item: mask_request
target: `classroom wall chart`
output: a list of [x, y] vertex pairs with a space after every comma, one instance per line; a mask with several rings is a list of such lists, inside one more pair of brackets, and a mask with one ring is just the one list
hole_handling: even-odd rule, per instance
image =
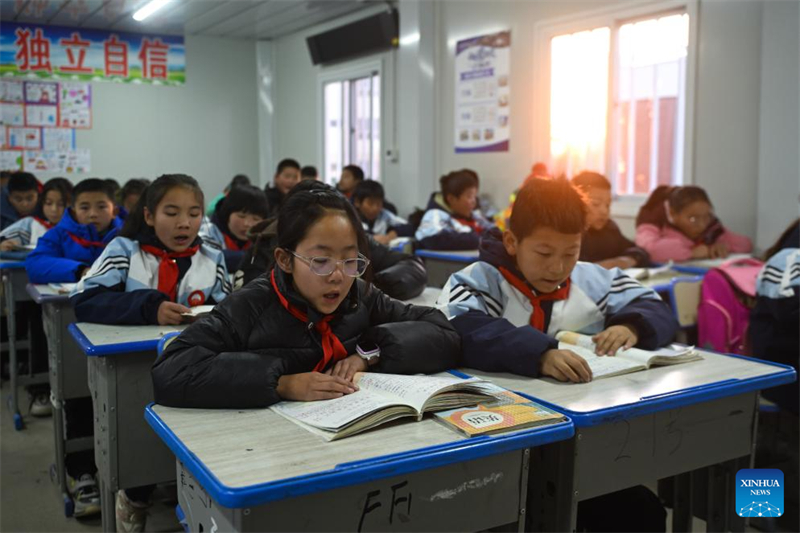
[[58, 79], [87, 81], [110, 80], [126, 82], [171, 85], [183, 85], [186, 79], [184, 38], [180, 36], [125, 33], [90, 29], [3, 22], [0, 26], [0, 76], [34, 76], [47, 79]]
[[26, 81], [11, 79], [0, 79], [0, 165], [0, 169], [13, 171], [22, 170], [38, 173], [49, 173], [68, 174], [89, 172], [91, 167], [89, 149], [77, 149], [75, 139], [75, 129], [89, 129], [92, 125], [91, 100], [91, 85], [85, 82]]
[[510, 58], [510, 30], [459, 41], [456, 46], [455, 69], [455, 153], [486, 152], [504, 152], [509, 150], [510, 128], [510, 88], [509, 84]]

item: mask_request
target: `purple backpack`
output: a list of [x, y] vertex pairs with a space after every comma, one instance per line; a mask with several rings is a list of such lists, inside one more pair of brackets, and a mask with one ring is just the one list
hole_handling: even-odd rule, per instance
[[698, 310], [698, 347], [724, 353], [747, 354], [747, 334], [749, 323], [750, 312], [755, 302], [756, 279], [763, 266], [763, 261], [748, 259], [734, 259], [708, 271], [703, 279], [700, 304]]

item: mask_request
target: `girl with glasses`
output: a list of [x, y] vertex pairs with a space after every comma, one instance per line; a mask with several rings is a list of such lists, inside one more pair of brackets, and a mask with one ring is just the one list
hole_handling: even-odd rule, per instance
[[746, 253], [752, 250], [750, 238], [728, 231], [715, 216], [712, 204], [707, 194], [702, 188], [695, 186], [684, 186], [680, 187], [658, 186], [640, 210], [636, 220], [637, 231], [635, 240], [636, 244], [648, 252], [652, 261], [659, 263], [670, 261], [686, 261], [694, 259], [724, 258], [733, 253]]
[[433, 373], [457, 366], [460, 349], [460, 338], [441, 312], [431, 308], [406, 305], [385, 295], [365, 279], [370, 276], [367, 239], [355, 209], [345, 197], [321, 183], [312, 189], [293, 191], [284, 202], [278, 218], [278, 235], [273, 268], [229, 297], [208, 316], [192, 324], [168, 348], [152, 370], [156, 403], [170, 406], [208, 408], [265, 407], [282, 400], [310, 401], [335, 398], [355, 392], [354, 373], [369, 370], [387, 373]]

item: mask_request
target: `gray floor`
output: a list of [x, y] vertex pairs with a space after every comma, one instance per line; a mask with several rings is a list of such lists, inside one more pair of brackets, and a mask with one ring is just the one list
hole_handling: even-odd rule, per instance
[[[0, 392], [0, 488], [0, 532], [101, 532], [100, 515], [84, 519], [66, 518], [57, 485], [50, 480], [49, 467], [54, 461], [53, 421], [51, 417], [41, 418], [25, 416], [26, 428], [21, 431], [15, 431], [12, 418], [5, 403], [9, 393], [8, 382], [3, 382]], [[149, 511], [147, 531], [182, 531], [174, 516], [174, 503], [159, 501]], [[162, 487], [156, 494], [157, 500], [163, 500], [170, 489], [174, 491], [174, 487]], [[21, 398], [23, 415], [27, 414], [27, 395]]]

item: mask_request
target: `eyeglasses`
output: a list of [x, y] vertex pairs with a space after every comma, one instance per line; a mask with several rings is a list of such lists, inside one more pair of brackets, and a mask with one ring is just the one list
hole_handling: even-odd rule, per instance
[[711, 212], [710, 214], [697, 216], [689, 216], [687, 219], [691, 225], [696, 225], [701, 224], [706, 227], [709, 223], [715, 219], [715, 215]]
[[353, 258], [342, 260], [335, 260], [329, 257], [308, 257], [289, 251], [292, 255], [306, 263], [314, 274], [321, 276], [330, 276], [337, 268], [340, 263], [342, 266], [342, 272], [349, 277], [359, 277], [364, 274], [370, 262], [368, 259], [359, 253], [357, 258]]

